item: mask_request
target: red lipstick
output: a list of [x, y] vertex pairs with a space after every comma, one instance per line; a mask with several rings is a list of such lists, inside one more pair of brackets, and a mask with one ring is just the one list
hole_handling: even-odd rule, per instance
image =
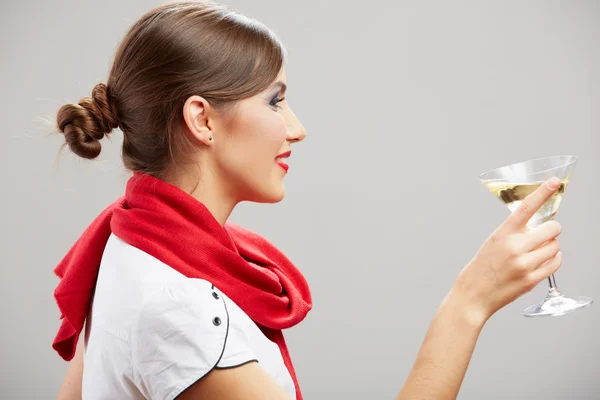
[[288, 158], [291, 154], [291, 150], [280, 154], [280, 155], [277, 156], [275, 160], [278, 165], [287, 172], [289, 170], [289, 166], [283, 160], [283, 159]]

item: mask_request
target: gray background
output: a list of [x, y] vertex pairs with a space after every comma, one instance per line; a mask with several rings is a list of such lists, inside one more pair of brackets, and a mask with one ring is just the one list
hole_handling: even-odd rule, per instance
[[[556, 279], [566, 294], [591, 296], [600, 301], [599, 190], [600, 76], [600, 1], [379, 1], [231, 1], [227, 3], [267, 24], [279, 34], [288, 49], [289, 101], [310, 135], [294, 149], [284, 202], [274, 205], [241, 204], [231, 218], [265, 235], [288, 254], [304, 272], [313, 289], [314, 308], [304, 322], [286, 333], [306, 399], [391, 399], [397, 394], [411, 368], [433, 314], [458, 273], [492, 231], [509, 212], [480, 185], [476, 176], [488, 169], [525, 159], [562, 154], [578, 154], [580, 161], [558, 217], [564, 228], [561, 240], [566, 261]], [[0, 9], [0, 43], [2, 88], [0, 92], [2, 196], [1, 255], [0, 398], [54, 398], [67, 366], [50, 347], [60, 320], [52, 295], [57, 280], [51, 270], [93, 218], [122, 192], [127, 175], [119, 159], [121, 135], [116, 131], [96, 162], [82, 162], [66, 151], [57, 156], [62, 136], [49, 136], [58, 106], [90, 94], [92, 86], [105, 80], [116, 47], [128, 26], [158, 1], [5, 1]], [[598, 305], [573, 315], [532, 321], [521, 316], [521, 310], [545, 296], [544, 284], [496, 314], [483, 330], [460, 394], [459, 399], [600, 399]]]

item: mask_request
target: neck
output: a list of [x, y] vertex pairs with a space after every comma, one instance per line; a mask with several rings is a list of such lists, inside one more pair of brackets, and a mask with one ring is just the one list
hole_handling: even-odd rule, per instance
[[202, 176], [198, 173], [184, 174], [177, 179], [173, 179], [171, 183], [178, 187], [193, 197], [205, 206], [222, 227], [229, 217], [238, 201], [228, 195], [218, 183], [218, 177], [214, 174], [205, 174]]

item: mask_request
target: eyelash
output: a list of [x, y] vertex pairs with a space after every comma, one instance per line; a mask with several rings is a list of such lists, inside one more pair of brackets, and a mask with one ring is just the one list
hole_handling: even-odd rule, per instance
[[270, 103], [271, 106], [273, 107], [282, 108], [277, 104], [285, 100], [285, 97], [279, 98], [275, 97]]

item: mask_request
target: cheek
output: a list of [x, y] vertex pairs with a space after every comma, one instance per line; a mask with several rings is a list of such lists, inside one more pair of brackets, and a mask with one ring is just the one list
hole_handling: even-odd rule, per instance
[[269, 110], [267, 114], [244, 118], [243, 123], [238, 125], [223, 149], [227, 155], [225, 161], [235, 174], [244, 176], [244, 180], [262, 179], [267, 170], [273, 167], [276, 156], [282, 152], [287, 135], [286, 123], [279, 113]]
[[263, 172], [274, 165], [274, 161], [277, 155], [283, 151], [286, 138], [286, 126], [285, 121], [280, 114], [270, 111], [270, 114], [265, 115], [261, 118], [254, 118], [251, 125], [248, 127], [246, 139], [243, 147], [244, 155], [242, 156], [246, 161], [251, 170], [258, 172], [261, 168]]
[[253, 140], [257, 147], [262, 147], [267, 152], [271, 152], [273, 160], [280, 152], [286, 138], [286, 126], [285, 121], [280, 114], [271, 111], [272, 115], [268, 115], [261, 119], [256, 121], [253, 131], [254, 131]]

